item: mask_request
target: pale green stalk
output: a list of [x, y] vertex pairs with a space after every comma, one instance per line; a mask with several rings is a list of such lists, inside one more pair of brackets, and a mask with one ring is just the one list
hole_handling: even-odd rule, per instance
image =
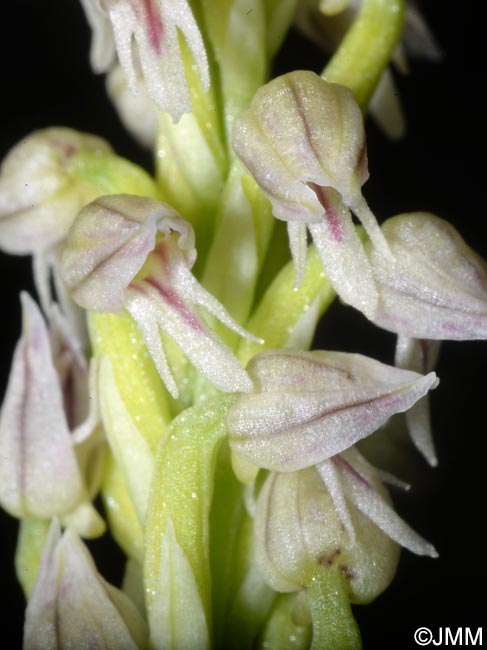
[[248, 330], [265, 340], [261, 345], [244, 339], [238, 349], [238, 356], [244, 365], [256, 354], [266, 349], [276, 349], [286, 347], [306, 349], [310, 347], [317, 322], [335, 297], [334, 291], [325, 276], [320, 259], [314, 246], [309, 246], [304, 275], [299, 288], [295, 288], [295, 274], [294, 265], [291, 261], [281, 270], [265, 293], [247, 324]]
[[308, 599], [312, 617], [313, 631], [311, 650], [360, 650], [362, 647], [359, 630], [352, 613], [347, 592], [345, 579], [341, 571], [338, 567], [333, 566], [322, 571], [315, 576], [307, 591]]
[[360, 106], [365, 110], [383, 72], [389, 63], [401, 36], [404, 16], [404, 0], [363, 0], [358, 16], [345, 36], [338, 49], [322, 73], [324, 79], [347, 86], [353, 91]]

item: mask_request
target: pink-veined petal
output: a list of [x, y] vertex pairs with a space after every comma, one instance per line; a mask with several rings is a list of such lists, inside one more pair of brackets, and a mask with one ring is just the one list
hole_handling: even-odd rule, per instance
[[333, 190], [326, 191], [322, 188], [316, 188], [317, 195], [319, 196], [325, 211], [322, 222], [318, 224], [309, 224], [310, 231], [328, 278], [336, 291], [344, 301], [359, 309], [371, 318], [377, 310], [378, 300], [378, 292], [372, 274], [370, 263], [365, 253], [352, 221], [350, 214]]
[[437, 386], [438, 381], [434, 372], [426, 376], [392, 367], [361, 355], [324, 351], [302, 352], [290, 351], [268, 351], [254, 357], [247, 368], [255, 387], [252, 393], [240, 395], [229, 411], [227, 421], [232, 449], [250, 463], [276, 471], [291, 471], [315, 465], [348, 448], [380, 427], [392, 414], [405, 411], [429, 390]]
[[[134, 63], [134, 57], [138, 58], [148, 92], [160, 109], [171, 114], [174, 120], [178, 121], [183, 114], [191, 110], [190, 96], [177, 32], [182, 34], [193, 57], [205, 89], [209, 88], [209, 70], [205, 47], [199, 29], [187, 0], [102, 0], [112, 23], [117, 53], [129, 85], [135, 92], [136, 88], [137, 73]], [[134, 42], [138, 48], [135, 52]]]
[[23, 334], [16, 348], [0, 420], [0, 500], [5, 509], [16, 516], [30, 516], [46, 518], [66, 513], [76, 505], [82, 494], [82, 482], [64, 410], [62, 392], [57, 373], [53, 365], [49, 335], [40, 311], [31, 298], [24, 292], [21, 296], [23, 313]]
[[192, 264], [195, 257], [192, 229], [171, 207], [152, 199], [126, 195], [113, 195], [101, 197], [87, 206], [80, 212], [71, 229], [61, 261], [61, 275], [74, 300], [84, 308], [97, 311], [120, 312], [123, 307], [123, 293], [142, 266], [155, 245], [157, 231], [167, 234], [173, 229], [180, 234], [179, 241]]
[[[340, 469], [343, 489], [346, 496], [356, 507], [368, 517], [383, 531], [392, 539], [402, 546], [419, 555], [427, 555], [434, 558], [438, 557], [435, 548], [405, 523], [393, 509], [374, 488], [367, 476], [362, 475], [361, 469], [368, 466], [365, 459], [361, 458], [358, 452], [349, 459], [345, 453], [342, 457], [337, 457], [337, 467]], [[360, 457], [360, 466], [356, 463]], [[369, 466], [370, 472], [374, 469]]]
[[380, 297], [380, 306], [372, 321], [379, 326], [404, 336], [421, 339], [463, 340], [487, 338], [487, 268], [485, 263], [463, 240], [457, 231], [447, 222], [434, 215], [426, 213], [409, 213], [392, 217], [383, 224], [382, 229], [395, 259], [391, 264], [376, 247], [369, 247], [369, 256]]

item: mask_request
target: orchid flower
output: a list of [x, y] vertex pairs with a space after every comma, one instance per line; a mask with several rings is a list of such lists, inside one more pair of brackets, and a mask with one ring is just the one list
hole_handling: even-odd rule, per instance
[[83, 209], [73, 225], [62, 260], [61, 274], [75, 301], [84, 308], [96, 311], [120, 313], [124, 307], [138, 324], [154, 362], [167, 388], [175, 398], [179, 392], [166, 359], [160, 331], [169, 334], [203, 375], [218, 388], [225, 391], [250, 390], [252, 385], [248, 375], [230, 351], [212, 332], [198, 313], [196, 307], [203, 306], [228, 327], [244, 337], [252, 337], [232, 319], [228, 313], [196, 280], [190, 272], [196, 257], [193, 231], [190, 225], [168, 206], [151, 199], [120, 195], [100, 198]]
[[394, 574], [401, 545], [418, 554], [438, 557], [435, 549], [408, 526], [395, 512], [377, 471], [353, 448], [322, 463], [316, 467], [288, 473], [271, 473], [267, 478], [258, 496], [254, 525], [257, 564], [271, 587], [280, 592], [294, 591], [310, 586], [317, 573], [330, 570], [335, 564], [345, 577], [349, 596], [352, 602], [361, 603], [370, 602], [388, 586]]
[[421, 397], [439, 384], [435, 374], [431, 373], [426, 376], [389, 366], [363, 356], [337, 352], [319, 351], [306, 352], [290, 351], [268, 351], [254, 357], [247, 368], [255, 387], [253, 392], [240, 395], [230, 409], [227, 418], [231, 449], [252, 464], [279, 472], [293, 471], [316, 465], [347, 449], [376, 430], [394, 414], [408, 409]]
[[24, 634], [24, 650], [34, 650], [90, 647], [108, 650], [134, 650], [147, 647], [147, 627], [139, 611], [126, 595], [105, 581], [98, 572], [87, 549], [73, 530], [68, 528], [61, 536], [59, 523], [54, 520], [49, 531], [36, 582], [27, 606]]
[[296, 269], [296, 285], [300, 283], [303, 275], [306, 246], [306, 230], [310, 231], [327, 274], [336, 291], [345, 301], [357, 306], [372, 317], [377, 307], [377, 292], [368, 261], [351, 219], [350, 209], [358, 216], [374, 244], [386, 258], [391, 257], [387, 244], [374, 217], [361, 193], [361, 186], [368, 177], [365, 137], [361, 112], [352, 94], [347, 88], [326, 82], [312, 72], [298, 71], [278, 77], [261, 88], [254, 97], [250, 107], [241, 113], [235, 123], [232, 145], [238, 156], [253, 176], [271, 203], [274, 216], [287, 222], [290, 246]]
[[[178, 34], [182, 34], [196, 65], [205, 89], [209, 88], [209, 72], [206, 52], [200, 31], [187, 0], [83, 0], [83, 6], [94, 32], [91, 60], [96, 72], [106, 72], [112, 66], [114, 46], [131, 91], [137, 93], [137, 69], [139, 65], [149, 94], [160, 109], [171, 114], [176, 123], [183, 114], [191, 111], [191, 101]], [[107, 36], [109, 21], [113, 34]]]
[[[456, 230], [447, 221], [428, 213], [408, 213], [389, 218], [381, 227], [394, 258], [393, 262], [386, 258], [371, 244], [366, 245], [379, 295], [379, 306], [373, 320], [375, 324], [397, 334], [396, 365], [420, 372], [427, 372], [433, 368], [438, 352], [438, 340], [466, 340], [487, 338], [487, 274], [485, 262], [467, 245]], [[424, 398], [406, 416], [412, 441], [432, 466], [437, 464], [430, 427], [428, 401]]]

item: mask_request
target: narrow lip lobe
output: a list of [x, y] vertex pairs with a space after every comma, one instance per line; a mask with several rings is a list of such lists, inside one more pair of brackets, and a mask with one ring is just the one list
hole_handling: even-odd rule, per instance
[[184, 320], [194, 331], [203, 332], [203, 328], [197, 319], [178, 295], [175, 291], [167, 287], [163, 286], [163, 284], [153, 277], [149, 276], [143, 281], [155, 289], [166, 303], [172, 307], [182, 316]]

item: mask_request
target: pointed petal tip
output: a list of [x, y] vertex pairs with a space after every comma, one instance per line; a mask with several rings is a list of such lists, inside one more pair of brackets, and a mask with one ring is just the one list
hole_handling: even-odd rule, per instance
[[430, 543], [425, 543], [425, 548], [424, 555], [429, 557], [433, 559], [437, 559], [439, 558], [439, 554], [434, 546]]

